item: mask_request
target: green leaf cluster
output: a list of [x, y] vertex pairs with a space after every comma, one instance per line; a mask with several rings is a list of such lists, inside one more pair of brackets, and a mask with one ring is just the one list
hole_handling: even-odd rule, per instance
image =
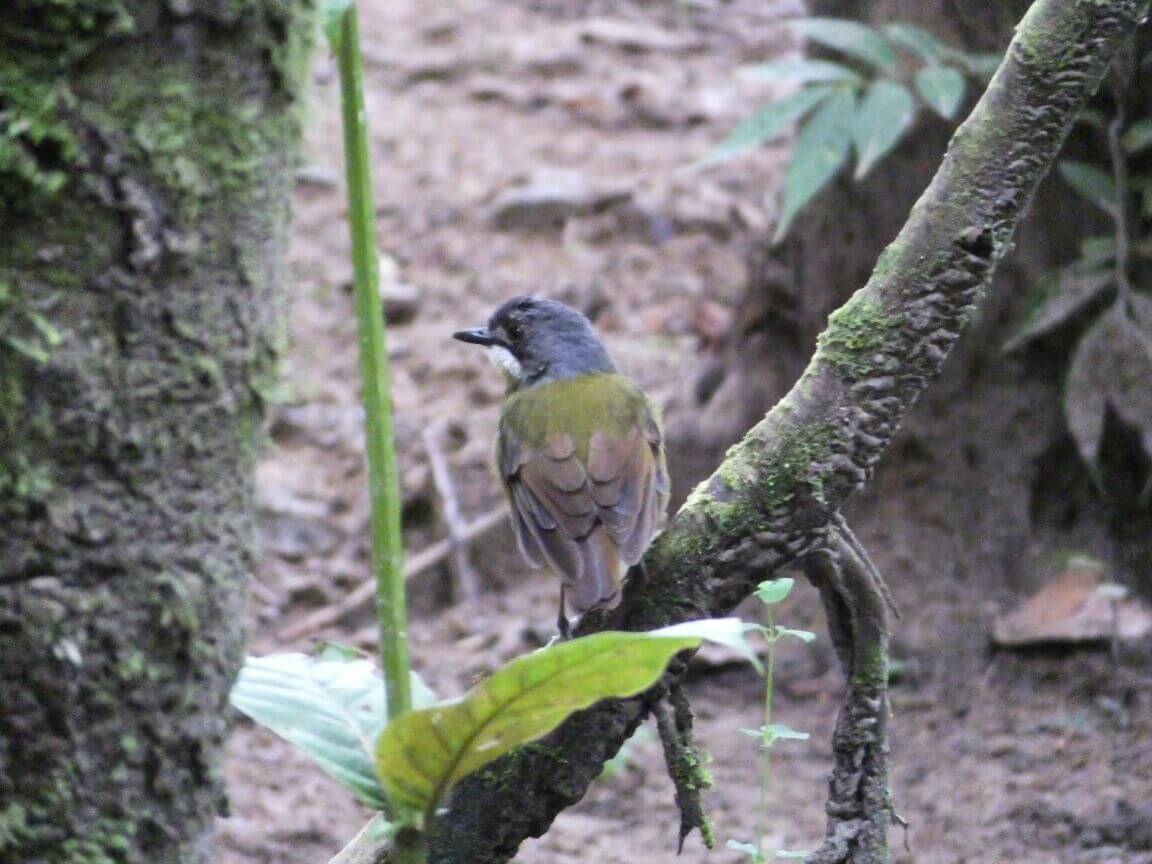
[[756, 110], [696, 165], [700, 168], [735, 158], [781, 138], [800, 124], [786, 170], [774, 240], [784, 238], [798, 213], [837, 176], [855, 153], [854, 181], [862, 180], [908, 133], [922, 109], [928, 109], [946, 119], [954, 119], [963, 102], [970, 81], [984, 82], [999, 62], [999, 55], [974, 55], [950, 47], [926, 31], [908, 24], [893, 24], [877, 29], [855, 21], [831, 18], [803, 18], [788, 24], [796, 35], [831, 50], [839, 59], [790, 58], [744, 67], [737, 73], [748, 79], [800, 87]]
[[432, 818], [455, 783], [513, 750], [550, 732], [571, 714], [605, 699], [634, 696], [655, 684], [676, 652], [697, 647], [705, 639], [736, 648], [744, 657], [755, 658], [744, 636], [750, 628], [737, 618], [694, 621], [649, 632], [606, 632], [556, 644], [511, 661], [462, 697], [439, 703], [416, 675], [411, 679], [415, 708], [388, 722], [384, 683], [371, 662], [351, 652], [329, 649], [320, 657], [286, 654], [248, 658], [232, 691], [231, 704], [255, 720], [295, 744], [365, 804], [390, 813], [413, 813]]

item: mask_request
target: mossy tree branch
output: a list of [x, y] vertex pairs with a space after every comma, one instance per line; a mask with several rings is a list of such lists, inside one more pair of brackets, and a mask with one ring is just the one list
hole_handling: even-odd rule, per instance
[[[646, 576], [630, 584], [624, 603], [609, 620], [586, 621], [581, 629], [643, 629], [728, 612], [768, 575], [829, 546], [829, 525], [847, 498], [860, 489], [915, 399], [935, 376], [982, 297], [1037, 184], [1048, 171], [1076, 115], [1100, 82], [1118, 45], [1146, 13], [1147, 0], [1038, 0], [1028, 12], [987, 92], [954, 137], [943, 164], [896, 239], [883, 254], [868, 284], [832, 316], [806, 371], [788, 395], [732, 449], [715, 474], [695, 491], [645, 558]], [[500, 761], [461, 784], [432, 836], [430, 860], [439, 864], [503, 862], [511, 858], [524, 838], [544, 834], [558, 812], [576, 802], [647, 712], [643, 699], [605, 702], [570, 719], [547, 739]], [[837, 602], [846, 605], [839, 619], [858, 623], [840, 633], [850, 659], [850, 691], [833, 746], [847, 755], [856, 708], [875, 714], [883, 695], [884, 599], [849, 549], [847, 566], [839, 567]], [[887, 825], [886, 778], [882, 763], [863, 794], [854, 794], [855, 805], [885, 812], [840, 854], [822, 860], [885, 861], [876, 833]], [[882, 727], [870, 751], [883, 754]]]

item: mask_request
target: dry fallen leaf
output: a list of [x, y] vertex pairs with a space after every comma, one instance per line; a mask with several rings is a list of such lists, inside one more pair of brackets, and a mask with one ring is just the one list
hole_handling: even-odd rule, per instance
[[1101, 570], [1089, 562], [1080, 562], [1070, 566], [1014, 610], [999, 617], [994, 623], [993, 640], [998, 646], [1015, 647], [1048, 643], [1079, 643], [1109, 641], [1113, 639], [1134, 640], [1152, 634], [1152, 611], [1132, 595], [1117, 598], [1103, 581]]

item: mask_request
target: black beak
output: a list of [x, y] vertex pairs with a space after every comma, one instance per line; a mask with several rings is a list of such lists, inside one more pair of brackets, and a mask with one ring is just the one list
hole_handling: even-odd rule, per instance
[[488, 346], [499, 344], [501, 340], [493, 336], [491, 332], [485, 327], [479, 327], [455, 332], [453, 338], [467, 343]]

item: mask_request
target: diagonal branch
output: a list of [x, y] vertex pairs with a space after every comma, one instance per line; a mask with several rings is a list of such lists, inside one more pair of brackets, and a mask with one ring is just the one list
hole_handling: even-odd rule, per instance
[[[1078, 111], [1098, 86], [1117, 47], [1146, 12], [1147, 0], [1037, 0], [1026, 16], [987, 92], [954, 137], [941, 167], [899, 235], [882, 256], [869, 282], [831, 317], [812, 362], [792, 391], [732, 449], [716, 473], [696, 490], [646, 556], [646, 576], [630, 585], [624, 603], [611, 620], [585, 623], [585, 628], [645, 629], [729, 611], [769, 573], [827, 546], [829, 523], [847, 498], [862, 486], [910, 406], [939, 369], [983, 295], [1037, 184], [1049, 169]], [[643, 700], [608, 701], [573, 717], [549, 737], [525, 748], [461, 783], [430, 838], [430, 860], [436, 864], [485, 864], [508, 861], [525, 838], [543, 834], [560, 811], [576, 802], [645, 715]], [[856, 586], [844, 594], [853, 603], [868, 598], [877, 621], [884, 621], [883, 602], [859, 567], [841, 570]], [[848, 617], [860, 620], [861, 609], [847, 609]]]

